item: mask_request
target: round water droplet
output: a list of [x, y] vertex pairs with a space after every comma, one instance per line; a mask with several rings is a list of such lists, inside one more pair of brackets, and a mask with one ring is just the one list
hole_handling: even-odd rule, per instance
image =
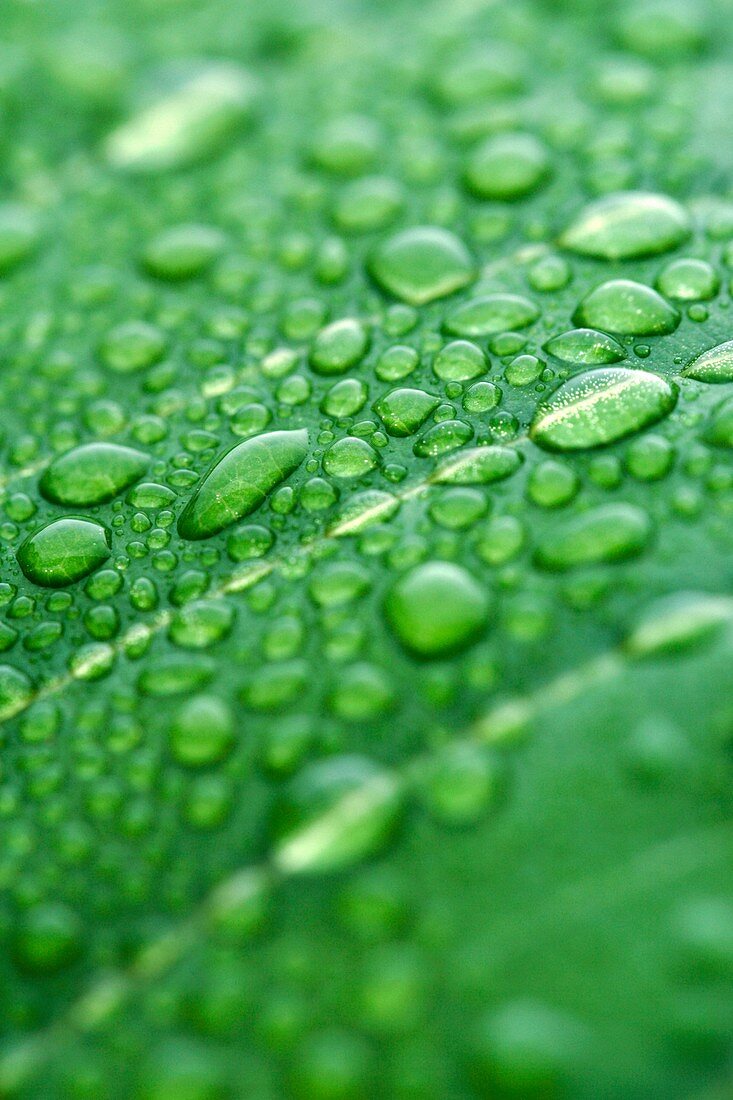
[[362, 756], [339, 756], [309, 765], [292, 782], [277, 808], [274, 824], [276, 839], [274, 862], [282, 870], [291, 874], [329, 872], [351, 866], [382, 847], [390, 837], [401, 803], [400, 779]]
[[535, 555], [535, 563], [546, 569], [560, 571], [593, 564], [628, 560], [641, 554], [651, 540], [652, 526], [648, 514], [634, 505], [622, 503], [613, 503], [597, 507], [574, 516], [547, 534], [540, 540]]
[[23, 572], [30, 581], [45, 587], [64, 587], [88, 575], [110, 557], [110, 544], [108, 531], [99, 523], [80, 517], [65, 517], [53, 521], [33, 533], [22, 543], [17, 552], [17, 560]]
[[140, 321], [130, 321], [118, 325], [109, 332], [101, 345], [100, 354], [103, 361], [111, 370], [123, 374], [139, 371], [160, 361], [166, 349], [166, 340], [162, 331], [153, 325]]
[[268, 494], [298, 468], [306, 456], [308, 447], [308, 433], [306, 428], [288, 431], [276, 431], [252, 438], [237, 445], [221, 457], [208, 471], [178, 520], [178, 532], [182, 538], [193, 540], [208, 538], [255, 510], [266, 498]]
[[361, 360], [364, 356], [369, 345], [369, 334], [364, 325], [356, 319], [345, 319], [331, 323], [319, 332], [310, 355], [310, 365], [315, 372], [322, 375], [335, 375], [342, 374]]
[[228, 635], [234, 622], [234, 609], [223, 600], [197, 600], [189, 603], [177, 611], [170, 623], [168, 634], [174, 644], [186, 649], [199, 649], [208, 648]]
[[689, 377], [701, 382], [714, 383], [728, 382], [733, 380], [733, 339], [716, 346], [700, 354], [687, 365], [682, 372], [683, 376]]
[[366, 440], [353, 436], [347, 436], [332, 445], [325, 454], [323, 460], [323, 467], [326, 473], [332, 476], [348, 479], [360, 477], [372, 470], [378, 464], [379, 456], [372, 446]]
[[530, 426], [530, 439], [548, 450], [566, 451], [598, 447], [626, 437], [659, 420], [674, 408], [677, 398], [677, 387], [662, 378], [647, 371], [616, 367], [608, 367], [579, 374], [560, 385], [538, 408]]
[[476, 274], [474, 262], [464, 243], [449, 230], [433, 227], [416, 227], [401, 231], [382, 243], [373, 254], [369, 263], [369, 271], [380, 287], [409, 304], [421, 305], [449, 295], [473, 281]]
[[437, 377], [445, 381], [469, 381], [485, 373], [488, 368], [488, 364], [486, 356], [479, 346], [467, 340], [455, 340], [445, 346], [438, 352], [433, 361], [433, 370]]
[[334, 210], [334, 220], [339, 229], [347, 233], [364, 233], [384, 228], [393, 221], [403, 206], [404, 198], [400, 185], [394, 180], [379, 176], [374, 176], [354, 181], [346, 185], [337, 200]]
[[73, 911], [61, 903], [40, 903], [33, 906], [18, 925], [15, 946], [15, 955], [20, 965], [33, 973], [50, 973], [61, 969], [70, 963], [79, 953], [82, 947], [82, 931], [80, 921]]
[[425, 658], [434, 658], [465, 648], [483, 629], [488, 621], [490, 604], [487, 592], [466, 569], [452, 563], [433, 561], [415, 567], [396, 581], [388, 593], [385, 603], [387, 620], [401, 643], [412, 653]]
[[626, 358], [626, 350], [618, 341], [608, 334], [587, 328], [578, 328], [554, 336], [543, 345], [545, 351], [561, 361], [575, 365], [597, 366], [617, 362]]
[[654, 193], [629, 191], [608, 195], [588, 205], [562, 235], [560, 239], [561, 246], [579, 254], [607, 260], [617, 260], [656, 255], [677, 247], [690, 234], [690, 219], [683, 207], [669, 197]]
[[681, 301], [691, 301], [708, 300], [715, 296], [719, 288], [719, 278], [714, 268], [704, 260], [689, 258], [682, 258], [670, 262], [663, 269], [657, 279], [656, 285], [660, 292], [667, 297]]
[[335, 383], [323, 398], [320, 408], [322, 412], [337, 419], [347, 418], [357, 414], [366, 402], [368, 393], [365, 383], [359, 379], [353, 378], [347, 378]]
[[666, 334], [675, 331], [680, 321], [680, 313], [651, 288], [631, 280], [618, 279], [603, 283], [590, 292], [579, 304], [573, 316], [573, 323], [600, 329], [616, 334], [642, 336]]
[[467, 188], [480, 199], [512, 201], [520, 199], [537, 189], [549, 174], [550, 162], [548, 152], [544, 144], [531, 134], [517, 133], [503, 133], [488, 137], [475, 148], [469, 157], [464, 176]]
[[381, 397], [373, 406], [390, 435], [398, 437], [409, 436], [418, 430], [440, 403], [440, 399], [422, 390], [411, 388], [398, 388]]
[[230, 753], [234, 745], [234, 723], [230, 709], [224, 701], [213, 695], [197, 695], [186, 701], [174, 716], [170, 732], [170, 748], [175, 761], [189, 767], [206, 767], [220, 762]]
[[75, 506], [85, 506], [99, 504], [112, 499], [142, 476], [148, 466], [149, 456], [135, 449], [111, 443], [90, 443], [78, 447], [54, 460], [41, 477], [39, 487], [43, 496], [54, 503]]
[[454, 308], [445, 319], [443, 326], [446, 332], [457, 336], [473, 338], [497, 334], [527, 327], [539, 318], [540, 312], [535, 304], [523, 296], [505, 293], [496, 293], [469, 300]]

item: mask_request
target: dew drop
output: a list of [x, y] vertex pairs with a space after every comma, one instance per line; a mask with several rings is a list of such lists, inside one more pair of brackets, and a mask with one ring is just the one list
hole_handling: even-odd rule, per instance
[[449, 295], [473, 281], [476, 274], [474, 262], [464, 243], [453, 233], [445, 229], [427, 226], [406, 229], [390, 237], [377, 248], [369, 261], [369, 271], [380, 287], [400, 299], [412, 305], [421, 305]]
[[385, 601], [385, 611], [388, 623], [401, 643], [411, 652], [423, 658], [434, 658], [463, 649], [475, 639], [488, 622], [490, 603], [487, 592], [466, 569], [453, 563], [434, 561], [416, 566], [393, 583]]
[[99, 523], [80, 517], [65, 517], [53, 521], [34, 532], [22, 543], [17, 552], [17, 560], [25, 576], [34, 583], [46, 587], [64, 587], [88, 575], [110, 557], [110, 543], [108, 531]]
[[644, 336], [668, 334], [676, 329], [680, 321], [680, 312], [671, 306], [651, 287], [626, 279], [618, 279], [603, 283], [590, 292], [579, 304], [573, 316], [573, 323], [623, 335]]
[[305, 458], [308, 447], [308, 433], [305, 428], [288, 431], [274, 431], [242, 442], [223, 455], [208, 471], [178, 520], [178, 532], [183, 539], [196, 540], [208, 538], [252, 512], [266, 499], [267, 495], [297, 469]]
[[682, 371], [683, 376], [692, 378], [698, 381], [709, 383], [720, 383], [733, 381], [733, 339], [716, 346], [702, 353], [692, 360]]
[[44, 498], [57, 504], [77, 506], [89, 506], [109, 501], [140, 478], [148, 466], [149, 457], [141, 451], [112, 443], [96, 442], [77, 447], [54, 460], [41, 477], [39, 488]]
[[538, 408], [530, 426], [530, 439], [548, 450], [569, 451], [602, 446], [628, 436], [660, 420], [671, 411], [677, 401], [677, 388], [666, 380], [647, 371], [616, 367], [609, 367], [581, 373], [561, 384]]
[[657, 193], [629, 191], [605, 196], [588, 205], [560, 237], [561, 246], [579, 254], [606, 260], [631, 259], [659, 254], [675, 248], [690, 234], [690, 219], [683, 207], [671, 198]]
[[545, 569], [561, 571], [593, 564], [623, 561], [640, 555], [649, 543], [652, 527], [647, 513], [634, 505], [623, 503], [610, 503], [573, 516], [540, 539], [535, 555], [535, 563]]
[[550, 162], [547, 149], [534, 135], [522, 133], [505, 133], [489, 136], [473, 150], [466, 165], [464, 180], [470, 192], [480, 199], [500, 201], [513, 201], [523, 198], [537, 189], [549, 174]]
[[564, 362], [575, 365], [596, 366], [617, 362], [626, 358], [626, 349], [609, 334], [586, 328], [578, 328], [554, 336], [544, 344], [544, 349], [547, 353]]
[[469, 300], [458, 306], [449, 313], [444, 322], [445, 331], [455, 336], [473, 338], [497, 334], [524, 328], [530, 325], [540, 317], [540, 310], [531, 300], [519, 295], [506, 293], [496, 293]]
[[409, 436], [418, 430], [440, 403], [440, 399], [422, 390], [413, 388], [398, 388], [381, 397], [373, 406], [390, 435], [398, 437]]

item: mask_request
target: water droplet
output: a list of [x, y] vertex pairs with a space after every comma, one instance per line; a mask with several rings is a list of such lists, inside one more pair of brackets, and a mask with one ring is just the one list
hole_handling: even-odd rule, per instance
[[55, 459], [43, 474], [39, 484], [40, 491], [46, 499], [58, 504], [77, 506], [95, 505], [111, 500], [145, 473], [149, 460], [148, 456], [135, 449], [111, 443], [100, 442], [82, 445]]
[[143, 263], [146, 270], [159, 279], [175, 282], [190, 279], [206, 271], [223, 250], [226, 243], [226, 236], [219, 230], [209, 226], [197, 224], [186, 224], [167, 229], [155, 236], [144, 251]]
[[281, 484], [304, 461], [308, 446], [308, 433], [306, 428], [288, 431], [274, 431], [242, 442], [223, 455], [208, 471], [178, 520], [178, 531], [182, 538], [193, 540], [208, 538], [255, 510], [275, 487]]
[[27, 258], [36, 248], [40, 234], [39, 220], [33, 211], [19, 204], [3, 202], [0, 206], [0, 276], [9, 273]]
[[691, 301], [708, 300], [715, 296], [719, 288], [719, 278], [713, 267], [703, 259], [683, 258], [669, 262], [663, 269], [657, 279], [656, 285], [660, 292], [667, 297], [681, 301]]
[[100, 355], [106, 366], [118, 373], [125, 374], [135, 372], [151, 366], [160, 361], [166, 350], [166, 339], [162, 331], [155, 326], [141, 321], [130, 321], [118, 325], [107, 334], [100, 348]]
[[413, 453], [419, 457], [436, 457], [461, 447], [473, 437], [473, 429], [469, 423], [455, 419], [449, 419], [436, 424], [417, 439], [413, 446]]
[[368, 394], [367, 387], [362, 380], [354, 378], [346, 378], [334, 384], [325, 395], [320, 406], [322, 412], [336, 419], [343, 419], [353, 416], [360, 411], [366, 402]]
[[433, 361], [433, 370], [437, 377], [445, 381], [456, 381], [460, 382], [469, 381], [485, 373], [488, 367], [487, 357], [479, 346], [467, 340], [455, 340], [445, 346], [438, 352]]
[[628, 191], [605, 196], [588, 205], [562, 235], [560, 241], [562, 246], [576, 253], [606, 260], [619, 260], [656, 255], [677, 247], [690, 233], [690, 223], [686, 210], [671, 198], [655, 193]]
[[393, 221], [403, 206], [404, 198], [400, 185], [394, 180], [379, 176], [374, 176], [354, 181], [346, 185], [336, 201], [334, 212], [334, 220], [338, 228], [347, 233], [364, 233], [384, 228]]
[[644, 612], [635, 628], [630, 633], [624, 643], [624, 650], [633, 658], [643, 658], [678, 653], [697, 646], [709, 640], [719, 633], [722, 627], [733, 620], [733, 601], [727, 596], [693, 592], [679, 592], [655, 600]]
[[25, 673], [8, 665], [0, 665], [0, 720], [4, 721], [12, 717], [26, 708], [32, 700], [34, 692], [33, 683]]
[[520, 199], [537, 189], [549, 174], [550, 162], [548, 152], [544, 144], [531, 134], [519, 133], [503, 133], [488, 137], [473, 150], [468, 159], [464, 176], [466, 184], [471, 192], [480, 199], [512, 201]]
[[462, 485], [485, 484], [505, 479], [513, 474], [519, 468], [523, 457], [514, 449], [498, 445], [490, 445], [461, 451], [458, 456], [445, 459], [439, 463], [431, 478], [432, 482]]
[[310, 365], [315, 372], [322, 375], [335, 375], [342, 374], [362, 359], [369, 345], [369, 334], [364, 325], [358, 320], [349, 318], [334, 322], [319, 332], [310, 355]]
[[687, 365], [682, 372], [683, 376], [690, 377], [698, 381], [710, 383], [720, 383], [733, 381], [733, 339], [716, 346], [700, 354]]
[[187, 604], [176, 612], [171, 621], [168, 634], [174, 644], [186, 649], [199, 649], [208, 648], [228, 635], [234, 622], [234, 609], [223, 600], [197, 600]]
[[535, 443], [549, 450], [566, 451], [597, 447], [616, 441], [655, 423], [671, 411], [677, 400], [677, 388], [666, 380], [649, 372], [619, 367], [609, 367], [581, 373], [561, 384], [538, 408], [530, 426], [530, 437]]
[[440, 399], [422, 390], [411, 388], [398, 388], [381, 397], [373, 406], [390, 435], [400, 437], [409, 436], [419, 429], [428, 417], [439, 405]]
[[370, 273], [381, 288], [411, 305], [421, 305], [449, 295], [473, 281], [476, 273], [473, 259], [462, 241], [448, 230], [429, 226], [406, 229], [389, 238], [376, 249], [369, 263]]
[[323, 460], [323, 467], [326, 473], [332, 476], [348, 479], [360, 477], [372, 470], [378, 464], [379, 458], [377, 453], [366, 440], [351, 436], [347, 436], [332, 445], [325, 454]]
[[575, 365], [597, 366], [617, 362], [626, 358], [626, 349], [610, 335], [586, 327], [567, 331], [551, 338], [543, 346], [547, 353], [562, 361]]
[[17, 560], [26, 577], [33, 582], [44, 587], [64, 587], [86, 576], [109, 558], [111, 551], [108, 531], [99, 523], [79, 517], [65, 517], [53, 521], [34, 532], [22, 543], [17, 552]]
[[186, 701], [174, 716], [170, 731], [170, 748], [175, 761], [189, 767], [207, 767], [222, 761], [231, 751], [234, 745], [234, 724], [230, 709], [224, 701], [213, 695], [197, 695]]
[[19, 923], [16, 936], [15, 955], [21, 966], [34, 973], [50, 973], [64, 968], [78, 955], [82, 947], [82, 931], [80, 921], [74, 912], [64, 904], [51, 902], [34, 905]]
[[400, 780], [365, 758], [357, 756], [339, 756], [309, 765], [291, 783], [277, 809], [274, 825], [276, 838], [274, 861], [278, 869], [292, 874], [329, 872], [352, 866], [384, 845], [391, 835], [401, 803]]
[[590, 292], [579, 304], [573, 316], [573, 323], [600, 329], [616, 334], [642, 336], [666, 334], [675, 331], [680, 321], [680, 313], [651, 288], [631, 280], [618, 279], [603, 283]]
[[623, 503], [610, 503], [576, 515], [542, 537], [535, 552], [535, 562], [544, 569], [560, 571], [593, 564], [623, 561], [641, 554], [651, 539], [652, 527], [647, 513], [634, 505]]
[[447, 316], [443, 326], [446, 332], [458, 336], [472, 338], [492, 335], [527, 327], [539, 318], [540, 312], [537, 306], [527, 298], [516, 294], [496, 293], [469, 300], [454, 308]]
[[159, 97], [112, 131], [105, 143], [105, 154], [113, 167], [132, 172], [159, 172], [182, 167], [218, 152], [230, 136], [250, 114], [257, 90], [257, 84], [246, 70], [233, 62], [207, 62], [187, 61], [175, 72], [176, 86]]
[[397, 580], [390, 589], [385, 602], [385, 612], [389, 623], [400, 642], [412, 653], [425, 658], [435, 658], [464, 648], [474, 640], [488, 622], [490, 604], [487, 592], [468, 571], [460, 566], [448, 562], [432, 561], [415, 567]]

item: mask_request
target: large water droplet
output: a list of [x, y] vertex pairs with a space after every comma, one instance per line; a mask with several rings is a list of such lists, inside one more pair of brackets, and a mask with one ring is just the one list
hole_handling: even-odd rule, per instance
[[465, 286], [474, 279], [476, 274], [474, 262], [464, 243], [454, 234], [445, 229], [430, 226], [406, 229], [394, 235], [380, 245], [372, 256], [369, 265], [370, 273], [382, 289], [413, 305], [421, 305], [446, 296]]
[[385, 607], [388, 622], [403, 645], [414, 654], [427, 658], [433, 658], [462, 649], [476, 637], [488, 620], [490, 603], [486, 590], [462, 567], [449, 562], [433, 561], [415, 567], [396, 581], [387, 595]]
[[185, 539], [197, 540], [206, 538], [217, 533], [256, 509], [273, 489], [288, 477], [302, 462], [306, 455], [308, 446], [308, 433], [305, 428], [287, 431], [275, 431], [244, 441], [230, 450], [210, 468], [178, 520], [178, 533]]
[[530, 436], [535, 443], [549, 450], [566, 451], [597, 447], [626, 437], [657, 421], [669, 413], [676, 403], [677, 387], [662, 378], [649, 372], [619, 367], [609, 367], [582, 373], [566, 381], [539, 405], [530, 427]]
[[249, 116], [257, 89], [256, 83], [247, 71], [233, 62], [187, 62], [184, 71], [178, 73], [177, 86], [143, 108], [114, 130], [105, 141], [105, 152], [110, 163], [116, 167], [130, 172], [158, 172], [181, 167], [218, 151], [232, 133]]
[[498, 445], [491, 445], [463, 450], [455, 457], [450, 457], [441, 461], [431, 478], [432, 482], [462, 485], [485, 484], [505, 479], [518, 469], [522, 461], [522, 455], [515, 449]]
[[464, 176], [467, 187], [473, 194], [482, 199], [511, 201], [520, 199], [535, 191], [548, 175], [550, 163], [547, 149], [534, 135], [522, 133], [505, 133], [489, 136], [475, 148], [469, 157]]
[[608, 195], [588, 205], [562, 235], [560, 241], [563, 247], [580, 254], [607, 260], [616, 260], [655, 255], [677, 247], [690, 233], [690, 222], [686, 212], [674, 199], [655, 193], [629, 191]]
[[631, 280], [619, 279], [601, 284], [589, 293], [580, 303], [573, 316], [573, 323], [603, 329], [612, 333], [631, 335], [660, 335], [670, 333], [676, 329], [680, 320], [680, 313], [651, 288]]
[[99, 523], [80, 517], [65, 517], [53, 521], [32, 534], [22, 543], [17, 552], [17, 560], [26, 577], [33, 582], [44, 587], [64, 587], [86, 576], [109, 558], [111, 552], [108, 531]]
[[135, 449], [111, 443], [97, 442], [77, 447], [54, 460], [44, 473], [40, 481], [40, 491], [46, 499], [58, 504], [77, 506], [87, 506], [109, 501], [140, 478], [147, 468], [149, 460], [147, 455]]

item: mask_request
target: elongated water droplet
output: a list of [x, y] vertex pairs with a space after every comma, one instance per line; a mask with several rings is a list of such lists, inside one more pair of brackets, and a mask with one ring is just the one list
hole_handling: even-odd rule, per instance
[[633, 658], [644, 658], [660, 656], [681, 652], [699, 645], [715, 636], [724, 625], [733, 621], [733, 602], [728, 596], [696, 592], [681, 592], [655, 600], [644, 612], [635, 628], [630, 633], [624, 643], [624, 650]]
[[457, 456], [447, 458], [440, 462], [431, 479], [434, 482], [461, 485], [486, 484], [507, 478], [518, 469], [522, 461], [522, 457], [515, 449], [497, 445], [490, 445], [461, 451]]
[[535, 556], [536, 563], [546, 569], [560, 571], [596, 563], [622, 561], [639, 555], [646, 547], [651, 537], [652, 527], [648, 514], [636, 506], [623, 503], [612, 503], [598, 507], [572, 517], [550, 532], [540, 540]]
[[401, 804], [401, 784], [398, 778], [365, 758], [357, 756], [340, 756], [312, 764], [293, 780], [277, 808], [274, 825], [276, 836], [274, 862], [279, 869], [289, 874], [320, 873], [338, 870], [353, 865], [382, 847], [391, 835]]
[[677, 247], [690, 233], [690, 222], [686, 211], [674, 200], [661, 194], [629, 191], [606, 196], [588, 205], [562, 235], [560, 239], [561, 246], [579, 254], [607, 260], [627, 259], [655, 255]]
[[149, 456], [135, 449], [107, 442], [97, 442], [80, 446], [54, 460], [44, 473], [39, 484], [42, 495], [53, 503], [76, 506], [84, 506], [98, 504], [112, 499], [140, 478], [148, 466]]
[[415, 227], [399, 232], [380, 245], [370, 259], [369, 272], [382, 289], [413, 305], [421, 305], [451, 294], [470, 283], [476, 275], [474, 262], [464, 243], [450, 231], [434, 227]]
[[17, 560], [26, 577], [33, 582], [44, 587], [64, 587], [86, 576], [108, 559], [111, 554], [108, 531], [99, 523], [80, 517], [65, 517], [53, 521], [32, 534], [22, 543], [17, 552]]
[[135, 114], [111, 133], [105, 144], [106, 157], [114, 167], [132, 172], [158, 172], [180, 167], [215, 153], [250, 113], [257, 89], [256, 83], [246, 70], [232, 62], [187, 62], [183, 76], [179, 74], [177, 86]]
[[581, 301], [573, 316], [573, 323], [624, 335], [660, 335], [670, 333], [676, 329], [680, 320], [680, 313], [650, 287], [630, 280], [619, 279], [609, 281], [598, 286]]
[[598, 447], [626, 437], [659, 420], [671, 411], [677, 400], [677, 387], [658, 376], [646, 371], [617, 367], [610, 367], [582, 373], [566, 381], [545, 401], [540, 404], [530, 426], [530, 437], [535, 443], [549, 450], [566, 451]]
[[610, 335], [587, 328], [577, 328], [554, 336], [543, 345], [544, 349], [547, 353], [564, 362], [576, 365], [597, 366], [617, 362], [626, 358], [626, 352], [623, 346]]
[[220, 458], [209, 470], [178, 520], [178, 531], [182, 538], [193, 540], [208, 538], [255, 510], [273, 489], [288, 477], [302, 462], [306, 455], [308, 446], [308, 433], [305, 428], [287, 431], [275, 431], [249, 439], [237, 445]]
[[681, 373], [685, 376], [705, 383], [720, 383], [733, 381], [733, 339], [716, 346], [704, 352], [691, 361]]
[[536, 321], [540, 315], [538, 307], [530, 300], [520, 295], [505, 293], [497, 293], [479, 297], [463, 303], [451, 311], [446, 318], [443, 326], [445, 331], [453, 335], [472, 338], [491, 335], [524, 328]]

